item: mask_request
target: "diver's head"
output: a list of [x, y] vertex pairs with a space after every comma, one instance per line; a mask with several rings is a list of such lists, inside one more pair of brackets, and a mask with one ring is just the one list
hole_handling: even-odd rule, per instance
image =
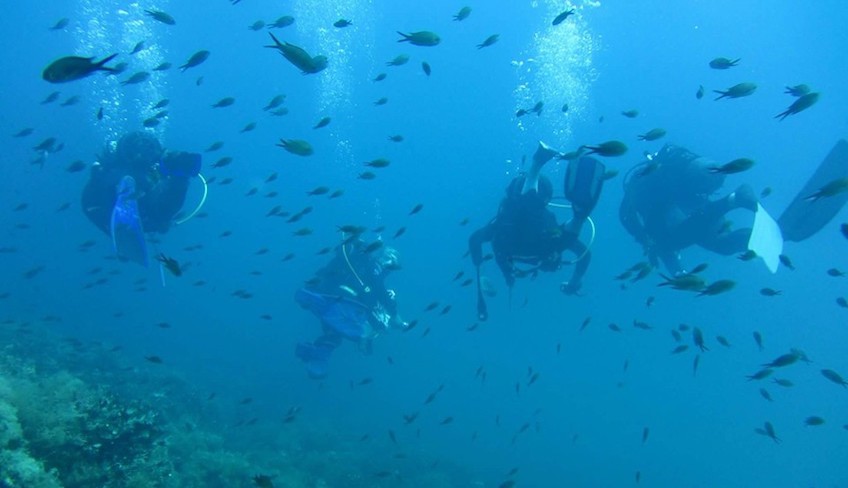
[[129, 167], [131, 171], [147, 171], [160, 161], [163, 153], [163, 149], [159, 141], [152, 135], [146, 132], [136, 131], [124, 135], [118, 142], [115, 153], [118, 164]]
[[387, 272], [397, 270], [401, 268], [398, 251], [394, 248], [388, 246], [384, 246], [377, 260], [377, 263], [382, 272]]

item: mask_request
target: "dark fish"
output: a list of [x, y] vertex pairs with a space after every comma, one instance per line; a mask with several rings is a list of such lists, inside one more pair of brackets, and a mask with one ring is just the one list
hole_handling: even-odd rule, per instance
[[426, 62], [422, 62], [422, 69], [426, 76], [430, 76], [431, 72], [431, 68], [429, 64], [425, 61]]
[[822, 417], [816, 416], [810, 416], [805, 419], [805, 425], [808, 426], [818, 426], [822, 425], [826, 422], [825, 421]]
[[333, 23], [334, 28], [335, 27], [340, 28], [344, 28], [352, 25], [352, 22], [348, 20], [344, 19], [340, 19]]
[[785, 89], [784, 93], [796, 97], [802, 97], [810, 92], [810, 87], [805, 84], [799, 84], [791, 87], [787, 86]]
[[115, 72], [114, 68], [106, 67], [105, 64], [117, 56], [117, 53], [109, 56], [98, 62], [94, 62], [95, 57], [87, 57], [69, 56], [61, 58], [53, 62], [45, 68], [42, 74], [43, 79], [51, 83], [63, 83], [78, 80], [86, 77], [97, 71]]
[[499, 40], [499, 34], [493, 34], [488, 37], [481, 43], [476, 46], [479, 50], [480, 49], [491, 46]]
[[771, 288], [765, 287], [760, 290], [760, 294], [764, 296], [771, 297], [777, 296], [782, 294], [782, 292]]
[[121, 82], [121, 85], [125, 85], [124, 86], [132, 84], [137, 84], [145, 81], [150, 78], [150, 73], [145, 71], [141, 71], [134, 74], [129, 78]]
[[177, 261], [172, 258], [168, 257], [161, 253], [155, 259], [164, 265], [163, 266], [175, 276], [181, 276], [183, 271], [180, 265]]
[[429, 47], [438, 45], [440, 42], [440, 37], [432, 31], [422, 31], [414, 32], [407, 34], [398, 31], [397, 33], [402, 37], [396, 42], [408, 42], [412, 45]]
[[630, 109], [632, 110], [623, 111], [620, 113], [624, 116], [628, 118], [634, 118], [638, 116], [639, 115], [639, 111], [635, 109]]
[[[791, 260], [788, 256], [784, 254], [780, 254], [779, 257], [779, 261], [785, 266], [789, 269], [794, 271], [795, 267]], [[848, 179], [845, 180], [848, 181]]]
[[419, 212], [423, 209], [423, 204], [419, 203], [420, 204], [416, 204], [409, 213], [409, 215], [413, 215], [418, 213]]
[[723, 336], [718, 335], [720, 336], [716, 336], [716, 339], [722, 346], [730, 348], [732, 346], [731, 345], [727, 339]]
[[326, 56], [320, 55], [314, 57], [309, 54], [301, 47], [285, 42], [281, 42], [271, 33], [269, 33], [275, 45], [265, 47], [276, 49], [280, 52], [283, 57], [296, 67], [300, 69], [303, 74], [314, 74], [323, 70], [327, 67], [328, 63]]
[[814, 105], [819, 100], [819, 93], [808, 93], [801, 96], [796, 100], [783, 112], [782, 112], [774, 117], [782, 120], [791, 115], [796, 114]]
[[754, 380], [760, 380], [765, 378], [773, 374], [774, 370], [770, 368], [765, 368], [751, 375], [746, 376], [749, 381]]
[[638, 139], [644, 141], [653, 141], [661, 138], [666, 135], [666, 130], [661, 128], [655, 128], [642, 135], [637, 136]]
[[370, 167], [375, 168], [384, 168], [390, 165], [390, 160], [383, 158], [378, 158], [373, 160], [365, 162], [363, 164]]
[[[404, 54], [402, 54], [395, 57], [395, 58], [385, 64], [388, 66], [400, 66], [406, 64], [409, 60], [409, 56]], [[378, 81], [380, 80], [376, 80], [374, 81]], [[378, 77], [379, 79], [379, 74]]]
[[180, 66], [180, 70], [183, 72], [190, 68], [195, 67], [201, 64], [207, 60], [210, 54], [210, 52], [206, 50], [200, 50], [192, 55], [184, 65]]
[[238, 132], [243, 133], [249, 132], [255, 129], [257, 125], [255, 122], [251, 122], [247, 124]]
[[25, 128], [18, 131], [15, 135], [14, 133], [13, 137], [20, 138], [25, 137], [30, 135], [34, 132], [34, 128]]
[[313, 129], [317, 129], [325, 127], [331, 122], [331, 118], [329, 116], [325, 117], [324, 117], [317, 122], [315, 126], [313, 126]]
[[402, 142], [404, 139], [405, 138], [401, 135], [392, 135], [388, 137], [389, 140], [393, 142]]
[[763, 343], [761, 334], [757, 331], [753, 331], [753, 337], [758, 347], [759, 351], [762, 351], [764, 347], [763, 348]]
[[753, 160], [746, 158], [739, 158], [719, 166], [713, 166], [708, 168], [708, 171], [712, 173], [729, 174], [738, 173], [750, 169], [755, 164]]
[[719, 280], [712, 283], [698, 293], [697, 296], [712, 296], [720, 294], [729, 291], [735, 287], [735, 282], [731, 280]]
[[699, 99], [703, 98], [705, 89], [704, 88], [701, 84], [695, 94], [695, 95], [697, 99]]
[[848, 387], [848, 382], [845, 381], [839, 374], [832, 370], [828, 369], [822, 369], [821, 374], [827, 379], [835, 383], [844, 387]]
[[457, 14], [453, 16], [453, 20], [456, 21], [462, 21], [466, 19], [470, 14], [472, 10], [470, 6], [464, 6], [459, 10]]
[[314, 152], [312, 147], [306, 140], [292, 139], [280, 139], [280, 142], [276, 145], [284, 149], [290, 153], [301, 156], [311, 156]]
[[48, 29], [54, 31], [61, 30], [68, 26], [70, 22], [68, 18], [61, 18], [51, 27]]
[[295, 20], [291, 15], [286, 15], [278, 18], [272, 23], [268, 25], [268, 28], [283, 28], [293, 24]]
[[732, 60], [722, 57], [717, 57], [710, 61], [709, 65], [711, 69], [723, 70], [736, 66], [742, 58], [739, 58]]
[[381, 98], [377, 100], [374, 102], [372, 103], [376, 106], [379, 106], [384, 105], [388, 102], [388, 98], [386, 97], [381, 97]]
[[251, 24], [248, 28], [248, 29], [254, 31], [258, 31], [264, 28], [266, 24], [263, 20], [258, 20]]
[[256, 486], [260, 488], [274, 488], [272, 481], [272, 477], [265, 475], [260, 474], [253, 477], [253, 481]]
[[642, 444], [643, 444], [647, 441], [650, 431], [649, 427], [644, 427], [642, 435]]
[[739, 98], [748, 96], [754, 93], [758, 85], [749, 82], [745, 82], [733, 86], [724, 91], [720, 90], [713, 90], [713, 92], [721, 95], [714, 100], [719, 100], [723, 98]]
[[387, 76], [387, 74], [385, 73], [379, 73], [372, 81], [376, 82], [384, 80]]
[[233, 97], [224, 97], [211, 106], [214, 108], [222, 108], [230, 106], [234, 104], [235, 102], [235, 98]]
[[761, 396], [765, 399], [770, 402], [774, 402], [769, 392], [764, 388], [760, 388], [759, 392]]
[[567, 18], [575, 13], [575, 9], [571, 9], [566, 11], [565, 11], [556, 16], [552, 22], [553, 27], [554, 26], [558, 25], [567, 19]]
[[152, 363], [157, 364], [161, 364], [164, 362], [163, 361], [159, 356], [155, 355], [150, 355], [152, 356], [145, 356], [145, 360]]
[[627, 151], [627, 147], [622, 141], [612, 140], [593, 146], [589, 146], [587, 145], [581, 146], [581, 149], [586, 149], [590, 150], [585, 154], [597, 154], [601, 156], [606, 156], [610, 157], [619, 156], [623, 154]]
[[273, 97], [263, 109], [263, 110], [268, 111], [276, 108], [282, 104], [285, 100], [286, 96], [287, 95], [281, 94]]
[[169, 25], [175, 25], [176, 23], [174, 18], [166, 12], [154, 10], [145, 10], [145, 14], [160, 22]]
[[168, 62], [164, 62], [153, 68], [153, 71], [165, 71], [171, 68], [172, 67], [172, 63]]

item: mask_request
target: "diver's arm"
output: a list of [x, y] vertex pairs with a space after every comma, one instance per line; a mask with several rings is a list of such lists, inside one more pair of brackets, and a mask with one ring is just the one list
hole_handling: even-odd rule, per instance
[[582, 280], [590, 265], [592, 256], [590, 251], [585, 244], [576, 239], [569, 245], [568, 250], [572, 252], [580, 258], [575, 264], [575, 268], [569, 281], [562, 283], [561, 290], [568, 295], [577, 294], [582, 286]]
[[485, 242], [489, 242], [493, 239], [494, 233], [494, 226], [490, 223], [472, 233], [469, 239], [469, 250], [474, 266], [479, 266], [482, 262], [482, 244]]

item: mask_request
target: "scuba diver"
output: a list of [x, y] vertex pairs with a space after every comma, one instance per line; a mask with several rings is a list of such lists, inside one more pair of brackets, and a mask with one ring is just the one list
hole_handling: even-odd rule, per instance
[[624, 194], [619, 213], [620, 220], [626, 230], [642, 246], [651, 264], [656, 267], [660, 261], [674, 277], [687, 273], [681, 262], [680, 251], [695, 245], [719, 254], [728, 255], [745, 252], [752, 233], [752, 228], [729, 230], [729, 221], [724, 217], [729, 211], [742, 208], [758, 213], [758, 200], [750, 186], [744, 184], [723, 198], [711, 199], [712, 195], [722, 187], [726, 174], [710, 170], [717, 167], [714, 163], [679, 146], [665, 145], [658, 153], [630, 170], [624, 180]]
[[[148, 259], [144, 232], [166, 233], [185, 202], [190, 179], [196, 176], [200, 177], [201, 156], [196, 153], [165, 151], [155, 137], [145, 132], [131, 132], [121, 138], [113, 151], [106, 150], [92, 166], [89, 180], [83, 190], [81, 200], [84, 213], [96, 226], [112, 238], [114, 247], [119, 258], [147, 265]], [[200, 209], [199, 205], [191, 215], [177, 223], [184, 222]]]
[[409, 324], [403, 321], [398, 313], [395, 292], [386, 288], [384, 282], [389, 273], [400, 268], [398, 252], [393, 248], [385, 247], [372, 251], [356, 235], [342, 241], [331, 261], [317, 272], [308, 285], [295, 292], [295, 301], [303, 308], [313, 313], [321, 322], [322, 334], [312, 342], [299, 342], [296, 347], [295, 355], [306, 363], [308, 375], [314, 379], [322, 379], [327, 376], [328, 362], [331, 353], [346, 339], [356, 343], [364, 353], [371, 353], [373, 338], [390, 329], [407, 329]]
[[[516, 277], [535, 275], [540, 271], [555, 272], [564, 264], [576, 264], [571, 279], [561, 285], [561, 292], [571, 295], [579, 293], [582, 283], [582, 279], [591, 261], [590, 243], [586, 245], [578, 239], [584, 224], [589, 221], [592, 226], [594, 238], [594, 225], [588, 217], [597, 202], [603, 185], [604, 165], [592, 157], [582, 157], [577, 160], [570, 161], [565, 179], [565, 197], [569, 202], [574, 216], [567, 223], [559, 224], [549, 206], [570, 206], [551, 203], [553, 188], [550, 180], [540, 173], [543, 166], [558, 153], [540, 141], [530, 171], [513, 179], [506, 190], [506, 195], [501, 202], [497, 214], [490, 222], [470, 235], [469, 248], [472, 261], [477, 270], [478, 314], [480, 320], [486, 320], [488, 316], [480, 285], [480, 267], [483, 261], [482, 246], [483, 242], [491, 242], [494, 258], [511, 290]], [[564, 262], [561, 255], [566, 249], [578, 257], [570, 262]], [[520, 268], [518, 264], [526, 265], [530, 268]]]

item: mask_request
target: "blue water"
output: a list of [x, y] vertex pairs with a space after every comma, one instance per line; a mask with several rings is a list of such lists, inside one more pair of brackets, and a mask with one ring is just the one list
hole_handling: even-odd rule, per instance
[[[613, 277], [642, 259], [641, 250], [618, 223], [622, 176], [608, 182], [594, 216], [598, 229], [582, 297], [562, 296], [558, 287], [571, 270], [516, 283], [511, 299], [493, 262], [483, 267], [499, 294], [489, 300], [490, 320], [474, 330], [476, 291], [451, 280], [458, 271], [473, 275], [466, 252], [468, 235], [493, 217], [505, 187], [541, 139], [563, 151], [616, 138], [628, 143], [628, 154], [604, 162], [622, 173], [669, 141], [720, 162], [748, 156], [758, 162], [751, 171], [727, 178], [726, 191], [744, 182], [774, 191], [762, 204], [779, 215], [837, 140], [848, 135], [848, 60], [843, 56], [848, 8], [842, 1], [786, 2], [685, 1], [573, 2], [577, 13], [555, 28], [550, 22], [564, 7], [555, 1], [479, 2], [464, 22], [451, 21], [463, 3], [362, 0], [272, 2], [260, 0], [189, 2], [78, 0], [9, 4], [0, 19], [6, 66], [0, 109], [4, 176], [0, 181], [1, 246], [17, 251], [0, 254], [0, 319], [42, 322], [58, 336], [121, 345], [121, 360], [130, 367], [178, 376], [202, 399], [215, 391], [222, 436], [254, 461], [244, 470], [244, 487], [256, 473], [279, 474], [292, 451], [314, 453], [301, 487], [341, 471], [381, 486], [499, 486], [514, 466], [516, 486], [629, 486], [668, 486], [848, 486], [848, 391], [821, 376], [824, 367], [848, 376], [846, 312], [834, 300], [848, 294], [848, 281], [826, 275], [827, 268], [848, 269], [839, 224], [847, 219], [844, 211], [814, 238], [784, 248], [798, 268], [770, 274], [762, 264], [690, 250], [684, 256], [689, 266], [709, 261], [708, 279], [735, 279], [737, 287], [725, 295], [701, 298], [657, 287], [658, 274], [622, 289]], [[182, 277], [160, 276], [159, 270], [115, 261], [109, 239], [84, 218], [78, 202], [87, 174], [64, 171], [77, 158], [88, 163], [106, 146], [153, 114], [150, 105], [169, 97], [169, 115], [153, 132], [170, 149], [200, 152], [218, 140], [224, 148], [204, 155], [204, 176], [214, 178], [202, 214], [164, 235], [155, 247], [188, 266]], [[419, 320], [416, 329], [380, 336], [370, 357], [346, 343], [335, 353], [327, 380], [312, 381], [293, 352], [296, 343], [318, 335], [318, 322], [294, 303], [292, 294], [328, 259], [317, 251], [338, 244], [337, 225], [386, 226], [382, 236], [401, 251], [403, 269], [390, 279], [405, 318]], [[94, 76], [64, 85], [48, 85], [40, 70], [65, 54], [104, 57], [114, 52], [130, 67], [119, 77]], [[274, 31], [279, 38], [330, 58], [327, 70], [307, 77], [269, 48], [268, 29], [247, 29], [258, 18], [268, 23], [289, 13], [296, 23]], [[813, 362], [778, 371], [793, 387], [744, 379], [792, 347], [804, 350]], [[673, 357], [670, 330], [682, 322], [703, 329], [709, 346], [693, 375], [694, 349]], [[121, 86], [118, 81], [168, 60], [178, 67], [200, 48], [212, 52], [206, 63], [181, 73], [174, 67], [139, 85]], [[822, 94], [818, 104], [781, 122], [773, 118], [793, 101], [782, 90], [803, 82]], [[395, 31], [433, 30], [443, 38], [436, 48], [398, 44]], [[752, 97], [714, 102], [710, 92], [745, 81], [758, 83]], [[308, 139], [316, 154], [301, 158], [274, 146], [280, 138]], [[32, 147], [51, 135], [66, 146], [38, 166]], [[264, 215], [276, 204], [293, 213], [311, 205], [312, 212], [297, 224]], [[357, 178], [366, 162], [382, 156], [393, 162], [370, 181]], [[290, 113], [275, 118], [261, 108], [280, 93]], [[178, 22], [168, 27], [142, 14], [152, 8], [168, 11]], [[738, 66], [722, 72], [707, 66], [714, 57], [742, 58]], [[659, 142], [638, 142], [635, 136], [658, 126], [669, 131]], [[345, 191], [339, 199], [305, 195], [318, 185]], [[564, 165], [550, 164], [544, 169], [560, 193]], [[771, 421], [782, 443], [754, 433]], [[542, 115], [514, 116], [541, 99]], [[404, 67], [384, 65], [400, 53], [411, 57]], [[237, 99], [230, 108], [210, 108], [224, 96]], [[482, 50], [474, 47], [493, 33], [500, 41]], [[291, 407], [301, 408], [294, 423], [281, 422]], [[64, 16], [71, 22], [60, 32], [47, 29]], [[655, 326], [650, 332], [631, 327], [634, 318]], [[235, 160], [223, 169], [210, 166], [223, 155]], [[812, 414], [827, 420], [823, 426], [804, 425]], [[36, 129], [28, 138], [10, 137], [26, 126]], [[58, 102], [40, 103], [55, 89], [62, 91]], [[783, 291], [779, 297], [761, 296], [763, 286]], [[751, 334], [763, 335], [765, 350], [759, 353]], [[343, 30], [331, 26], [340, 17], [354, 22]], [[326, 128], [311, 129], [325, 115], [333, 119]], [[254, 426], [230, 427], [251, 417], [259, 419]], [[423, 400], [441, 385], [445, 387], [429, 405]], [[162, 366], [143, 360], [152, 353], [164, 359]], [[189, 193], [189, 203], [200, 199], [199, 183]], [[717, 344], [716, 334], [730, 339], [731, 349]], [[619, 115], [630, 108], [640, 111], [634, 120]], [[303, 226], [314, 231], [304, 238], [292, 234]], [[236, 289], [250, 292], [250, 300], [231, 296]], [[44, 270], [28, 280], [22, 274], [39, 266]], [[703, 100], [693, 96], [701, 84], [708, 90]], [[759, 388], [767, 388], [775, 402], [761, 398]], [[528, 367], [540, 376], [528, 387]], [[429, 78], [421, 69], [422, 60], [433, 66]], [[410, 426], [402, 416], [421, 412]], [[128, 55], [139, 40], [146, 50]], [[76, 94], [78, 105], [59, 106]], [[483, 366], [485, 383], [474, 375]], [[251, 121], [257, 129], [239, 133]]]

